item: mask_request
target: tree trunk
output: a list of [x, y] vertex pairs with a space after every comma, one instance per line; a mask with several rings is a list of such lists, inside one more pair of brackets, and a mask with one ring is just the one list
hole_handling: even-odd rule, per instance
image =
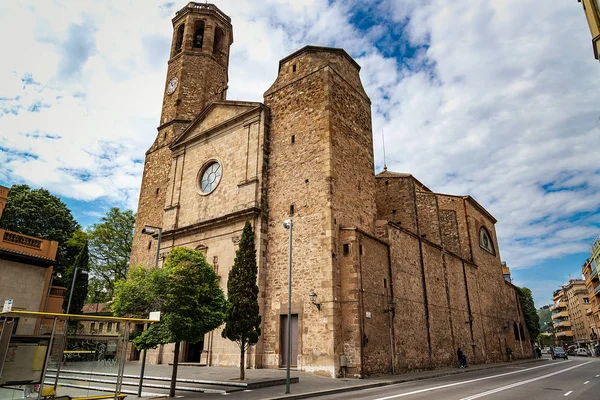
[[170, 388], [169, 397], [175, 397], [175, 393], [176, 383], [177, 376], [178, 362], [180, 347], [180, 342], [175, 342], [174, 354], [173, 367], [172, 372], [171, 383]]
[[241, 381], [245, 380], [245, 344], [243, 340], [240, 347], [241, 351], [240, 370], [240, 379]]

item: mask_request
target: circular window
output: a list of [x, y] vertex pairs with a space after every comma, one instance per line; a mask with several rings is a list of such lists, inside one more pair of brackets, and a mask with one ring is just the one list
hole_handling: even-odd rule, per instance
[[209, 164], [204, 170], [201, 175], [200, 182], [200, 188], [202, 193], [205, 194], [211, 193], [217, 186], [220, 180], [222, 171], [221, 166], [218, 162], [214, 161]]

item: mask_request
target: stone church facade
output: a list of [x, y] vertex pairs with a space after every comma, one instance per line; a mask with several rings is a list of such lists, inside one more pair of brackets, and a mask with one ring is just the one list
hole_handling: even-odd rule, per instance
[[[244, 223], [250, 220], [256, 233], [260, 309], [263, 321], [260, 342], [248, 351], [248, 368], [278, 368], [289, 363], [298, 369], [330, 376], [362, 376], [455, 365], [457, 347], [462, 348], [472, 364], [504, 360], [507, 346], [518, 359], [530, 357], [532, 350], [514, 286], [504, 279], [495, 230], [496, 219], [471, 197], [435, 193], [409, 174], [387, 172], [374, 175], [371, 104], [359, 77], [360, 66], [342, 49], [307, 46], [281, 60], [274, 84], [264, 93], [264, 103], [226, 100], [229, 48], [234, 39], [230, 18], [212, 4], [189, 3], [173, 17], [174, 32], [158, 136], [146, 155], [131, 260], [132, 264], [154, 265], [157, 241], [141, 232], [144, 226], [162, 227], [161, 260], [176, 245], [200, 249], [217, 272], [224, 290]], [[201, 345], [184, 343], [180, 361], [202, 362], [211, 365], [237, 365], [240, 356], [237, 345], [221, 337], [219, 329], [206, 335]], [[286, 360], [288, 233], [281, 222], [289, 218], [294, 222], [292, 301], [292, 359]], [[148, 352], [151, 363], [169, 363], [173, 358], [171, 345]], [[317, 295], [313, 303], [309, 296], [312, 291]]]

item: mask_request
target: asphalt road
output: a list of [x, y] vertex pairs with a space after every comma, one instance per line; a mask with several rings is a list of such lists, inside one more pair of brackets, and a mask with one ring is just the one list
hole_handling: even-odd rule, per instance
[[335, 399], [356, 400], [429, 399], [460, 400], [489, 399], [497, 400], [508, 399], [546, 400], [555, 399], [569, 400], [578, 399], [600, 400], [600, 359], [583, 357], [570, 357], [569, 360], [550, 360], [541, 364], [510, 366], [500, 368], [419, 381], [321, 397], [320, 399]]

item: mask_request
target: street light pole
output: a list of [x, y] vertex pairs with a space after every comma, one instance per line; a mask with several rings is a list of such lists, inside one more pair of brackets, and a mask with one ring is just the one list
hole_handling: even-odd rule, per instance
[[[158, 267], [159, 258], [162, 233], [162, 228], [158, 227], [150, 226], [145, 226], [142, 230], [142, 234], [154, 235], [155, 231], [154, 230], [155, 228], [158, 232], [157, 245], [154, 267]], [[138, 386], [138, 397], [142, 396], [143, 383], [147, 353], [147, 349], [143, 349], [141, 367]], [[147, 324], [144, 325], [144, 330], [147, 329]]]
[[289, 230], [289, 241], [288, 258], [289, 262], [288, 267], [288, 299], [287, 322], [287, 355], [286, 378], [286, 394], [290, 394], [290, 376], [291, 354], [291, 316], [292, 272], [292, 250], [293, 228], [293, 222], [289, 219], [285, 220], [283, 224], [285, 228]]

